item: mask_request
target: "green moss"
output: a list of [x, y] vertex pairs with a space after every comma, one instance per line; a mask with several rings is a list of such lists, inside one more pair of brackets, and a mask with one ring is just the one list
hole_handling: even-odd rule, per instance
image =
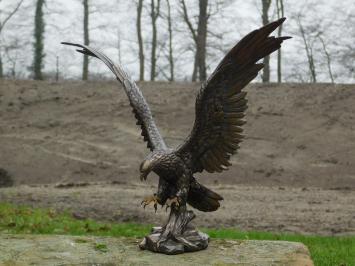
[[89, 241], [87, 239], [79, 238], [77, 239], [75, 239], [75, 243], [88, 243]]
[[108, 250], [107, 245], [105, 244], [100, 243], [96, 243], [94, 247], [96, 251], [97, 250], [103, 252], [107, 252]]

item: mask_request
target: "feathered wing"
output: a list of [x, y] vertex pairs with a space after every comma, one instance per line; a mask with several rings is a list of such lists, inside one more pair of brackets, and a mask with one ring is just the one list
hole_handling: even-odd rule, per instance
[[236, 152], [243, 138], [241, 126], [246, 122], [243, 119], [247, 106], [246, 93], [241, 90], [252, 80], [256, 77], [259, 71], [263, 68], [263, 64], [257, 64], [259, 60], [279, 49], [282, 42], [291, 37], [269, 37], [270, 33], [283, 23], [286, 18], [283, 18], [250, 33], [246, 36], [235, 46], [230, 50], [207, 81], [203, 84], [198, 94], [196, 101], [196, 113], [195, 122], [191, 134], [185, 142], [176, 152], [189, 162], [193, 173], [205, 170], [208, 172], [220, 172], [227, 169], [231, 165], [229, 161], [231, 156]]
[[153, 118], [149, 107], [142, 93], [136, 84], [127, 73], [123, 70], [121, 66], [115, 64], [106, 56], [102, 53], [93, 48], [84, 45], [62, 42], [62, 44], [67, 45], [74, 46], [82, 49], [77, 51], [86, 55], [92, 56], [97, 58], [104, 62], [113, 73], [116, 77], [118, 81], [122, 84], [127, 95], [129, 99], [131, 107], [133, 108], [133, 112], [137, 120], [137, 124], [141, 127], [143, 139], [147, 142], [147, 147], [152, 151], [156, 149], [166, 150], [166, 145], [155, 123]]

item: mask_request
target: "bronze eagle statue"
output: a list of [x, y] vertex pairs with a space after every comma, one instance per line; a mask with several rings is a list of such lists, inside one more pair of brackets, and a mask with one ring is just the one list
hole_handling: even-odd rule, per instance
[[157, 204], [171, 206], [170, 218], [165, 226], [154, 229], [151, 235], [146, 237], [141, 244], [141, 248], [168, 254], [175, 254], [187, 251], [193, 251], [206, 248], [208, 244], [208, 236], [187, 225], [195, 216], [192, 211], [186, 211], [186, 203], [201, 211], [208, 212], [218, 210], [222, 196], [201, 184], [194, 177], [195, 173], [205, 171], [212, 173], [227, 170], [230, 165], [230, 157], [236, 153], [243, 138], [242, 127], [245, 122], [244, 118], [247, 107], [246, 92], [241, 90], [255, 78], [263, 66], [259, 61], [281, 47], [281, 43], [291, 37], [274, 37], [269, 35], [284, 22], [286, 18], [282, 18], [250, 33], [246, 36], [229, 51], [208, 79], [202, 85], [197, 96], [195, 110], [195, 120], [193, 128], [190, 134], [182, 145], [175, 149], [168, 148], [155, 123], [149, 107], [139, 88], [131, 77], [120, 66], [113, 63], [107, 56], [95, 49], [84, 45], [63, 42], [63, 44], [79, 47], [77, 51], [86, 55], [96, 57], [105, 63], [122, 85], [128, 97], [129, 101], [148, 147], [151, 151], [140, 165], [140, 179], [145, 181], [150, 172], [155, 172], [159, 177], [159, 183], [157, 193], [143, 200], [144, 207], [152, 203], [156, 211]]

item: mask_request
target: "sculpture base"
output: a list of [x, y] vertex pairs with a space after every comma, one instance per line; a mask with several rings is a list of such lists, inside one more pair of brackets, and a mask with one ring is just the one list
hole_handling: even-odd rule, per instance
[[209, 236], [204, 233], [199, 231], [192, 227], [188, 227], [181, 236], [171, 236], [166, 239], [162, 239], [163, 227], [153, 227], [151, 234], [145, 237], [139, 245], [140, 248], [144, 250], [148, 250], [169, 255], [182, 254], [180, 253], [199, 251], [207, 248], [209, 241]]
[[140, 243], [139, 247], [142, 249], [165, 254], [171, 255], [202, 250], [207, 248], [209, 240], [209, 236], [207, 234], [197, 231], [194, 227], [188, 224], [196, 217], [192, 210], [188, 211], [185, 205], [177, 207], [173, 205], [167, 223], [162, 227], [154, 227], [150, 235], [145, 237], [145, 239]]

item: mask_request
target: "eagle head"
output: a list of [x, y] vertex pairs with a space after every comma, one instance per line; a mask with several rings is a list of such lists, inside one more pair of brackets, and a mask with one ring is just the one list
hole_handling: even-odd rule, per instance
[[140, 166], [140, 177], [141, 181], [145, 180], [148, 178], [147, 177], [151, 171], [155, 171], [159, 166], [163, 160], [166, 155], [166, 152], [160, 151], [155, 151], [151, 153], [143, 160], [143, 161]]

